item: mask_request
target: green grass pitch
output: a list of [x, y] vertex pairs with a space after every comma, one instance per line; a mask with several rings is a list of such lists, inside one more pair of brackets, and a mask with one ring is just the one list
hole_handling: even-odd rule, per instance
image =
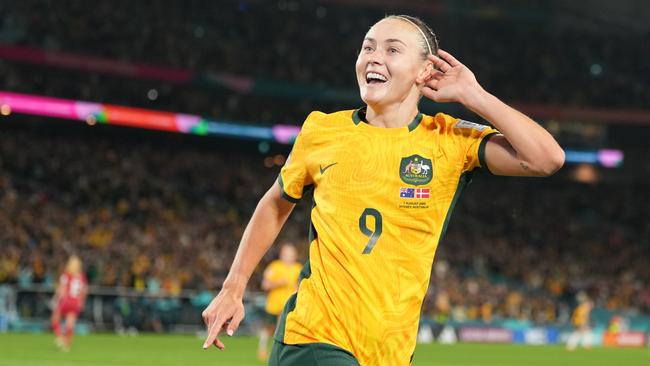
[[[58, 351], [53, 342], [53, 336], [49, 334], [0, 334], [0, 366], [66, 366], [70, 365], [107, 366], [111, 365], [156, 366], [187, 365], [191, 366], [216, 365], [260, 366], [265, 364], [256, 360], [256, 339], [248, 337], [225, 337], [226, 351], [216, 349], [202, 350], [202, 339], [190, 336], [164, 335], [143, 335], [132, 337], [107, 334], [97, 334], [76, 337], [71, 351], [66, 353]], [[568, 352], [561, 346], [486, 345], [472, 344], [442, 345], [433, 345], [419, 345], [415, 352], [414, 366], [434, 365], [439, 366], [512, 366], [516, 365], [539, 366], [559, 365], [576, 366], [650, 366], [650, 349], [608, 349], [600, 348]]]

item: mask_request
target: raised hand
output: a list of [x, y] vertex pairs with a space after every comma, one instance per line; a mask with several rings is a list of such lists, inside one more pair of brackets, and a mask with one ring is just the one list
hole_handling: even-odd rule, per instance
[[434, 65], [436, 70], [427, 78], [425, 85], [422, 90], [423, 95], [428, 98], [437, 102], [457, 102], [465, 104], [471, 96], [473, 92], [480, 90], [481, 88], [472, 71], [447, 52], [443, 50], [438, 50], [438, 56], [433, 55], [429, 55], [429, 59]]
[[202, 312], [202, 316], [207, 329], [208, 334], [203, 346], [204, 350], [210, 346], [213, 345], [224, 351], [225, 346], [218, 336], [221, 331], [225, 330], [228, 335], [232, 336], [237, 329], [241, 321], [244, 317], [244, 308], [242, 299], [234, 295], [226, 290], [222, 290], [211, 302], [206, 309]]

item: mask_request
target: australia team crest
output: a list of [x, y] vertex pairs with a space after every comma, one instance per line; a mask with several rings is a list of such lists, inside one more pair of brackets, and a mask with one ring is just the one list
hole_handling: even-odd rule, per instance
[[403, 182], [408, 184], [415, 185], [415, 186], [428, 184], [432, 179], [434, 173], [431, 160], [416, 154], [401, 159], [400, 166], [400, 177]]

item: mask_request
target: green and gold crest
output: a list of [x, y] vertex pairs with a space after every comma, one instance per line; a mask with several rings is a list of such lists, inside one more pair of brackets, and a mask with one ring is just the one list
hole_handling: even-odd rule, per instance
[[420, 185], [424, 185], [432, 181], [433, 173], [432, 161], [416, 154], [401, 159], [400, 168], [400, 177], [403, 182], [416, 186]]

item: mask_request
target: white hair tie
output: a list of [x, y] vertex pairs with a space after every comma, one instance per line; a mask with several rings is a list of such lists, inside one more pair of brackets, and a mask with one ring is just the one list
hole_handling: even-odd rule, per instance
[[421, 28], [415, 23], [409, 19], [405, 17], [399, 16], [396, 17], [403, 20], [404, 20], [410, 23], [416, 27], [419, 31], [423, 37], [427, 45], [427, 47], [430, 55], [432, 52], [428, 39], [425, 35]]

